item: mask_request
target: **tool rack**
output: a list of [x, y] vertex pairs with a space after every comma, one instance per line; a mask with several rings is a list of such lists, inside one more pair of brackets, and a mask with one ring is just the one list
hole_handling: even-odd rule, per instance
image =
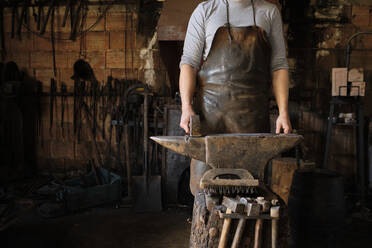
[[[333, 125], [341, 125], [334, 121], [335, 107], [337, 105], [345, 105], [354, 106], [354, 110], [356, 113], [356, 123], [348, 124], [341, 124], [344, 125], [356, 126], [357, 148], [357, 163], [358, 173], [357, 177], [359, 178], [357, 187], [358, 189], [358, 193], [361, 206], [363, 208], [365, 207], [366, 197], [365, 170], [364, 143], [364, 121], [363, 104], [360, 96], [352, 96], [349, 94], [352, 87], [354, 88], [358, 88], [359, 95], [361, 91], [359, 87], [355, 86], [351, 86], [348, 81], [348, 86], [340, 86], [338, 90], [341, 92], [341, 88], [346, 88], [347, 92], [347, 96], [333, 96], [330, 102], [330, 109], [328, 118], [328, 122], [326, 138], [326, 144], [323, 163], [323, 167], [328, 170], [328, 161], [330, 150], [332, 130]], [[347, 43], [346, 54], [345, 53], [346, 61], [346, 65], [347, 71], [349, 71], [350, 63], [351, 45], [351, 41], [360, 35], [368, 34], [372, 34], [369, 30], [365, 32], [360, 32], [356, 33], [350, 37]]]

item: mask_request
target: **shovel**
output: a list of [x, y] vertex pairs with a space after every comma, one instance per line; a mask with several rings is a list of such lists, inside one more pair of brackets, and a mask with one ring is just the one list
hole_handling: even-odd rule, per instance
[[135, 212], [159, 212], [162, 210], [161, 187], [161, 176], [152, 176], [149, 166], [148, 155], [148, 99], [149, 93], [144, 92], [144, 105], [143, 118], [144, 136], [143, 134], [144, 142], [144, 162], [143, 175], [139, 176], [133, 177], [135, 203], [134, 201]]

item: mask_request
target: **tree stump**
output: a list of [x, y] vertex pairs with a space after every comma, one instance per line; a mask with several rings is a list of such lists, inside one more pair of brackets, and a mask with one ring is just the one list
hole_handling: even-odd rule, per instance
[[[224, 208], [220, 205], [220, 201], [210, 201], [204, 192], [199, 191], [195, 197], [193, 210], [193, 214], [190, 238], [190, 248], [218, 248], [220, 236], [224, 220], [219, 217], [218, 211]], [[288, 221], [285, 204], [282, 202], [281, 207], [279, 225], [278, 247], [283, 248], [287, 247], [288, 227]], [[248, 219], [239, 248], [248, 248], [253, 247], [254, 235], [255, 220], [249, 220]], [[262, 248], [271, 248], [271, 225], [270, 221], [264, 221], [262, 236]], [[230, 247], [238, 222], [238, 220], [233, 220], [231, 225], [228, 245], [225, 247]]]

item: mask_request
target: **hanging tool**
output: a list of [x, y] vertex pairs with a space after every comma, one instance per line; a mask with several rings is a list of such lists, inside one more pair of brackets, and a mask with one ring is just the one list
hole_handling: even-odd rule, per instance
[[61, 112], [61, 124], [62, 133], [62, 137], [64, 137], [64, 118], [65, 108], [67, 100], [67, 89], [66, 84], [62, 83], [61, 86], [60, 90], [61, 94]]
[[11, 32], [11, 37], [12, 39], [16, 36], [15, 35], [16, 27], [15, 29], [16, 22], [18, 19], [18, 3], [15, 1], [14, 1], [12, 9], [12, 15]]
[[1, 0], [0, 7], [0, 27], [1, 45], [1, 57], [4, 62], [6, 55], [5, 37], [4, 26], [4, 8], [3, 3]]
[[27, 16], [28, 6], [29, 2], [28, 1], [24, 1], [24, 2], [21, 13], [20, 19], [18, 20], [17, 33], [18, 38], [21, 40], [22, 25], [24, 21], [27, 25], [26, 21], [27, 23], [27, 18], [26, 14]]
[[124, 72], [124, 77], [127, 78], [127, 74], [126, 70], [127, 66], [127, 35], [128, 19], [128, 14], [126, 10], [125, 15], [125, 26], [126, 24], [124, 31], [124, 69], [125, 67]]
[[38, 12], [37, 17], [38, 15], [37, 22], [37, 30], [39, 30], [40, 32], [41, 27], [41, 23], [44, 19], [44, 10], [43, 8], [42, 3], [40, 0], [38, 3]]
[[112, 136], [112, 129], [113, 129], [111, 124], [114, 119], [114, 114], [116, 111], [114, 104], [114, 95], [116, 94], [113, 90], [111, 82], [111, 80], [109, 86], [110, 92], [109, 99], [110, 115], [111, 120], [110, 118], [109, 134], [108, 132], [109, 137], [108, 154], [112, 153], [111, 152]]
[[32, 15], [34, 19], [34, 23], [35, 21], [37, 24], [38, 18], [38, 17], [35, 10], [35, 6], [32, 6]]
[[132, 199], [132, 183], [131, 164], [130, 152], [129, 139], [129, 126], [127, 122], [124, 127], [124, 131], [125, 147], [126, 168], [127, 170], [127, 180], [128, 194], [128, 198]]
[[99, 173], [93, 159], [91, 159], [90, 158], [89, 163], [91, 167], [92, 172], [93, 171], [95, 178], [97, 186], [98, 185], [102, 185], [103, 183], [102, 181]]
[[73, 100], [73, 125], [74, 135], [76, 135], [77, 131], [77, 114], [78, 116], [77, 109], [77, 95], [78, 79], [74, 78], [74, 83]]
[[[79, 23], [78, 27], [80, 34], [83, 34], [84, 27], [86, 22], [87, 13], [88, 9], [86, 1], [82, 0], [81, 1], [81, 12], [80, 17], [81, 15], [80, 25]], [[85, 35], [81, 35], [80, 42], [80, 51], [79, 53], [81, 58], [86, 58], [87, 55], [86, 50], [86, 39]], [[77, 29], [74, 36], [76, 40], [77, 34]]]
[[133, 181], [135, 185], [135, 210], [138, 212], [156, 212], [162, 210], [161, 189], [161, 180], [160, 176], [152, 176], [148, 161], [148, 123], [149, 125], [148, 119], [149, 97], [151, 94], [147, 88], [143, 88], [142, 94], [144, 98], [143, 109], [143, 146], [144, 158], [143, 175], [139, 176], [133, 177]]
[[72, 0], [68, 0], [68, 1], [65, 8], [65, 12], [63, 17], [61, 26], [64, 27], [66, 26], [68, 15], [69, 17], [69, 12], [71, 16], [71, 14], [70, 11], [71, 13]]
[[57, 89], [56, 82], [54, 78], [51, 78], [50, 83], [50, 111], [49, 109], [50, 117], [50, 123], [49, 130], [51, 135], [52, 131], [53, 123], [54, 119], [53, 116], [54, 112], [54, 108], [56, 99], [56, 93]]
[[72, 24], [70, 38], [71, 40], [75, 41], [77, 36], [78, 28], [79, 27], [80, 27], [81, 16], [81, 12], [83, 3], [82, 0], [80, 0], [80, 2], [76, 11], [72, 16], [71, 14]]
[[[154, 143], [154, 149], [152, 160], [152, 168], [156, 168], [156, 167], [158, 164], [158, 144], [156, 143]], [[154, 135], [157, 136], [158, 134], [158, 111], [155, 107], [154, 109]]]
[[[57, 77], [57, 72], [56, 59], [55, 42], [54, 24], [55, 10], [54, 6], [52, 5], [51, 8], [52, 8], [51, 13], [51, 23], [50, 21], [51, 29], [51, 37], [52, 51], [53, 67], [54, 77]], [[51, 3], [53, 4], [53, 2]]]
[[122, 173], [122, 175], [120, 176], [124, 177], [124, 171], [123, 166], [121, 166], [122, 161], [121, 160], [121, 145], [122, 133], [123, 121], [120, 115], [120, 112], [117, 107], [114, 116], [115, 119], [113, 120], [112, 121], [111, 125], [115, 127], [116, 140], [117, 150], [117, 164], [120, 169]]
[[[92, 135], [92, 132], [93, 128], [91, 123], [93, 122], [92, 117], [93, 117], [92, 114], [89, 109], [88, 105], [83, 101], [81, 101], [81, 107], [84, 111], [85, 116], [87, 121], [88, 126], [91, 133]], [[100, 167], [103, 167], [105, 163], [104, 162], [103, 157], [102, 159], [101, 154], [103, 154], [100, 150], [97, 143], [96, 139], [93, 139], [93, 142], [95, 147], [97, 160], [100, 165]]]
[[[134, 37], [132, 37], [131, 45], [132, 43], [131, 50], [131, 73], [133, 73], [134, 67], [134, 43], [135, 45]], [[133, 23], [133, 13], [131, 13], [131, 32], [133, 33], [134, 28]]]
[[54, 8], [55, 2], [55, 0], [51, 0], [50, 5], [48, 9], [47, 14], [45, 20], [44, 19], [41, 27], [40, 34], [41, 35], [43, 35], [45, 33], [48, 22], [51, 14]]

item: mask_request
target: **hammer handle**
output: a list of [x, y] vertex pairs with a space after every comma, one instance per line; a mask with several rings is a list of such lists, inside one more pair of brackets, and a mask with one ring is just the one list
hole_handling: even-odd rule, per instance
[[233, 242], [231, 248], [238, 248], [241, 240], [246, 223], [246, 219], [242, 218], [240, 219], [239, 220], [238, 224], [234, 237]]
[[[219, 243], [218, 248], [225, 248], [227, 243], [229, 231], [230, 231], [231, 222], [231, 218], [225, 218], [223, 226], [221, 233], [220, 239]], [[230, 214], [232, 213], [231, 209], [227, 208], [226, 213], [226, 214]]]
[[272, 238], [272, 246], [270, 247], [275, 248], [277, 247], [278, 228], [278, 220], [276, 219], [272, 219], [272, 232], [271, 230]]
[[256, 220], [255, 231], [254, 248], [260, 248], [261, 246], [261, 235], [262, 231], [263, 221], [262, 219], [258, 219]]

